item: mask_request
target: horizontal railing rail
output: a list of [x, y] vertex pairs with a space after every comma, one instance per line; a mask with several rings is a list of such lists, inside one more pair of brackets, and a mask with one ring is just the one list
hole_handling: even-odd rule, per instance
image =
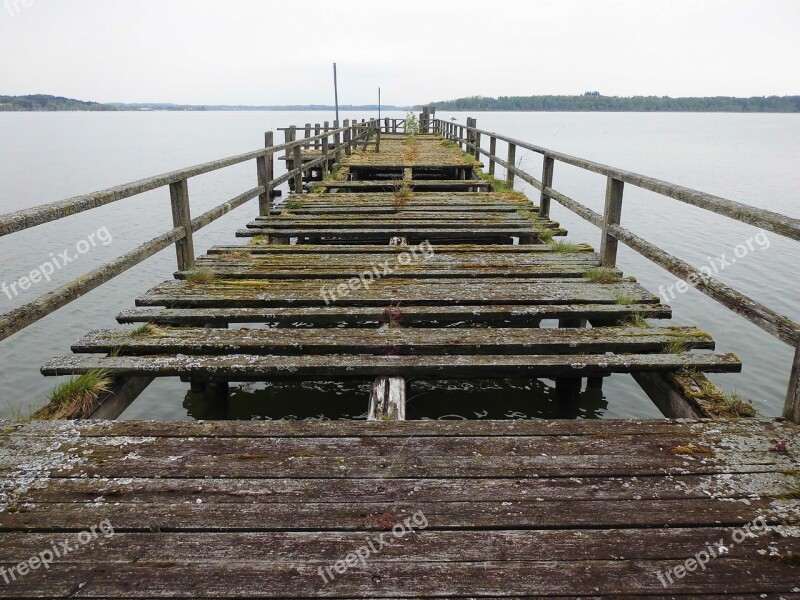
[[[619, 241], [734, 312], [795, 349], [783, 413], [784, 417], [800, 423], [800, 325], [649, 242], [620, 225], [624, 184], [629, 184], [774, 233], [800, 242], [800, 220], [630, 171], [584, 159], [477, 128], [475, 119], [470, 118], [466, 125], [439, 119], [433, 121], [433, 131], [457, 143], [476, 158], [484, 156], [489, 159], [488, 173], [494, 175], [496, 164], [506, 169], [506, 183], [512, 188], [516, 176], [540, 191], [540, 217], [549, 218], [551, 199], [555, 201], [601, 229], [600, 259], [602, 266], [615, 267]], [[559, 161], [607, 177], [604, 213], [600, 214], [555, 189], [553, 185], [554, 164]], [[537, 179], [515, 163], [517, 147], [543, 155], [542, 179]], [[497, 140], [507, 143], [506, 160], [496, 155]], [[482, 139], [489, 139], [489, 150], [482, 148]]]
[[[179, 271], [194, 269], [193, 234], [234, 209], [255, 198], [259, 198], [259, 215], [270, 216], [276, 187], [294, 178], [296, 191], [302, 190], [302, 177], [306, 172], [323, 166], [327, 169], [340, 160], [343, 151], [349, 154], [358, 142], [368, 142], [379, 131], [377, 121], [373, 119], [362, 123], [344, 121], [340, 128], [337, 124], [323, 132], [300, 139], [292, 139], [281, 145], [273, 145], [273, 131], [266, 132], [264, 148], [158, 175], [80, 196], [0, 215], [0, 236], [8, 235], [94, 209], [150, 191], [165, 187], [169, 187], [173, 218], [173, 228], [83, 275], [31, 301], [0, 316], [0, 342], [114, 278], [171, 245], [175, 244]], [[258, 185], [211, 209], [196, 218], [192, 218], [189, 203], [188, 179], [245, 162], [255, 160]], [[279, 177], [274, 176], [274, 155], [283, 151], [295, 159], [291, 169]], [[321, 156], [311, 161], [300, 160], [302, 148], [318, 141], [322, 150]], [[297, 128], [288, 128], [295, 133]]]

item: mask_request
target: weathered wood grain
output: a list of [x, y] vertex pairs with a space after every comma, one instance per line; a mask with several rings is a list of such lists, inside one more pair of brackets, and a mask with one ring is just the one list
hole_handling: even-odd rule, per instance
[[330, 329], [323, 332], [312, 329], [249, 329], [163, 328], [151, 335], [132, 336], [125, 330], [98, 330], [91, 332], [72, 345], [73, 353], [110, 353], [114, 350], [122, 354], [199, 354], [321, 354], [333, 352], [339, 354], [411, 355], [464, 354], [604, 354], [608, 353], [627, 354], [663, 351], [676, 340], [684, 341], [687, 349], [714, 349], [713, 339], [707, 334], [691, 327], [646, 328], [624, 327], [610, 327], [558, 329], [494, 328], [420, 328], [391, 327], [379, 329]]
[[99, 368], [114, 376], [131, 375], [153, 377], [180, 376], [196, 380], [243, 381], [273, 379], [369, 379], [379, 376], [395, 376], [446, 379], [475, 379], [516, 376], [533, 378], [567, 376], [577, 377], [610, 373], [627, 373], [641, 371], [674, 371], [682, 369], [692, 369], [703, 372], [737, 373], [741, 371], [741, 361], [733, 354], [633, 354], [620, 356], [606, 355], [526, 355], [380, 356], [366, 355], [272, 356], [233, 353], [219, 356], [210, 355], [121, 356], [77, 356], [54, 358], [41, 367], [44, 375], [75, 375]]

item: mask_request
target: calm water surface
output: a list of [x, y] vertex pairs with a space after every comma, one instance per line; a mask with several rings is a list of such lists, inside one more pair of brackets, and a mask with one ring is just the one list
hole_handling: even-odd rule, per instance
[[[800, 187], [800, 115], [541, 113], [477, 113], [479, 126], [572, 154], [643, 173], [800, 218], [797, 191]], [[25, 208], [252, 149], [263, 143], [263, 132], [290, 124], [333, 120], [333, 114], [275, 112], [123, 113], [0, 113], [0, 213]], [[45, 261], [103, 229], [102, 240], [51, 277], [14, 297], [0, 292], [0, 313], [10, 310], [167, 230], [171, 224], [168, 190], [162, 189], [0, 239], [0, 282], [14, 282]], [[40, 376], [38, 367], [51, 357], [67, 353], [70, 345], [91, 328], [116, 327], [115, 315], [175, 270], [174, 250], [168, 249], [63, 309], [0, 344], [0, 417], [24, 414], [41, 406], [56, 380]], [[505, 418], [550, 417], [584, 418], [659, 417], [659, 413], [628, 375], [609, 377], [602, 390], [587, 390], [576, 405], [565, 407], [556, 400], [550, 381], [411, 382], [409, 412], [412, 418]], [[234, 385], [227, 407], [203, 395], [193, 394], [177, 379], [156, 381], [127, 411], [123, 418], [237, 418], [242, 419], [305, 418], [364, 418], [370, 382]], [[789, 348], [692, 289], [671, 299], [675, 324], [693, 323], [715, 336], [718, 351], [734, 351], [744, 360], [744, 374], [711, 377], [718, 385], [750, 398], [764, 415], [780, 413], [791, 360]], [[622, 225], [700, 268], [720, 256], [733, 257], [736, 247], [759, 234], [755, 228], [628, 186], [625, 191]], [[718, 275], [721, 280], [797, 321], [800, 317], [797, 245], [770, 234]], [[245, 164], [189, 181], [194, 216], [255, 185], [255, 164]], [[554, 187], [602, 212], [605, 178], [557, 163]], [[199, 254], [214, 244], [235, 242], [233, 232], [256, 213], [253, 201], [201, 231], [194, 241]], [[675, 278], [622, 246], [619, 266], [655, 293], [675, 284]], [[570, 230], [569, 240], [599, 243], [598, 229], [554, 203], [553, 217]], [[518, 159], [535, 174], [541, 171], [540, 157], [518, 152]], [[439, 115], [464, 122], [466, 114]]]

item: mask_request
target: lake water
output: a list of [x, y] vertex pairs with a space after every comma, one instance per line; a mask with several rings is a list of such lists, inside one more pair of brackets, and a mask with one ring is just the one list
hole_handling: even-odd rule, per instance
[[[476, 113], [479, 126], [551, 148], [642, 173], [799, 218], [800, 114]], [[251, 112], [122, 112], [116, 113], [0, 113], [0, 213], [17, 210], [257, 148], [263, 143], [263, 132], [288, 125], [333, 120], [329, 113]], [[752, 249], [719, 274], [719, 279], [793, 319], [800, 320], [797, 244], [771, 234], [756, 239], [757, 229], [654, 194], [626, 186], [622, 225], [700, 268], [719, 255], [733, 256], [736, 247], [753, 238]], [[45, 261], [94, 234], [95, 242], [73, 262], [54, 272], [51, 282], [41, 282], [14, 298], [0, 293], [0, 312], [5, 312], [139, 245], [172, 226], [168, 190], [162, 189], [0, 239], [0, 282], [14, 282]], [[175, 252], [170, 248], [0, 344], [1, 417], [24, 414], [41, 406], [57, 381], [40, 376], [38, 369], [48, 358], [69, 353], [69, 346], [91, 328], [116, 327], [115, 314], [133, 305], [133, 299], [175, 271]], [[628, 375], [609, 377], [601, 391], [589, 389], [572, 409], [559, 406], [549, 381], [451, 382], [411, 382], [409, 413], [416, 418], [501, 418], [506, 417], [657, 418], [660, 414]], [[188, 393], [187, 385], [172, 379], [156, 381], [126, 412], [123, 418], [364, 418], [369, 385], [328, 382], [293, 385], [250, 384], [233, 386], [227, 408], [202, 395]], [[711, 377], [719, 386], [751, 399], [764, 416], [781, 413], [792, 353], [789, 348], [693, 289], [671, 299], [675, 324], [693, 323], [715, 336], [718, 351], [738, 353], [745, 365], [743, 374]], [[256, 184], [254, 162], [190, 180], [193, 216]], [[554, 187], [602, 213], [605, 178], [557, 163]], [[234, 242], [234, 231], [257, 212], [255, 200], [196, 234], [195, 244], [198, 254], [213, 245]], [[654, 293], [675, 283], [674, 277], [622, 246], [618, 265]], [[570, 230], [569, 240], [599, 244], [599, 230], [555, 203], [552, 216]], [[518, 151], [518, 160], [538, 177], [541, 158]], [[464, 124], [467, 113], [443, 114]]]

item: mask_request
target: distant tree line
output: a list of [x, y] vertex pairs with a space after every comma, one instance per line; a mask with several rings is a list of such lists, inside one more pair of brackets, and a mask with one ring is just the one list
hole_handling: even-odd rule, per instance
[[436, 109], [456, 111], [588, 111], [623, 112], [627, 111], [644, 112], [766, 112], [783, 113], [800, 112], [800, 96], [779, 96], [741, 98], [731, 97], [678, 97], [637, 96], [631, 97], [604, 96], [596, 92], [588, 92], [583, 95], [576, 96], [556, 95], [484, 97], [476, 96], [431, 103]]
[[114, 106], [92, 102], [88, 102], [62, 97], [47, 95], [8, 96], [0, 95], [0, 111], [111, 111], [118, 110]]

